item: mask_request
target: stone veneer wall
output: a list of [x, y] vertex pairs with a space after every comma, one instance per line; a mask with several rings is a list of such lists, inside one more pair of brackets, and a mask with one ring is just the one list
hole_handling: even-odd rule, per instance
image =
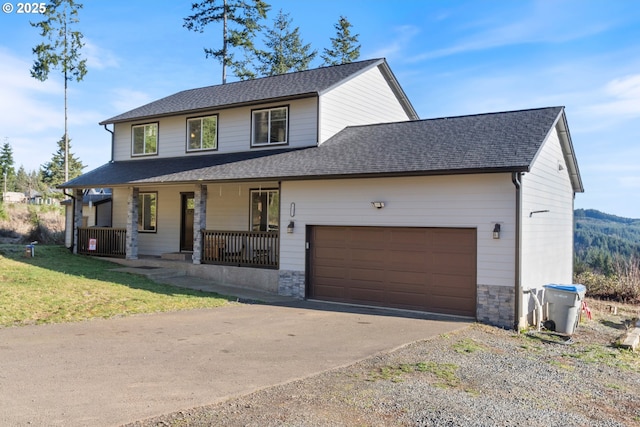
[[305, 299], [305, 271], [279, 270], [279, 279], [278, 294], [284, 296], [288, 296], [300, 299]]
[[514, 315], [515, 305], [514, 290], [512, 287], [484, 285], [477, 285], [477, 321], [483, 323], [510, 329], [514, 328]]
[[127, 205], [126, 243], [126, 259], [133, 260], [138, 259], [138, 231], [137, 227], [138, 211], [138, 204], [139, 188], [135, 187], [129, 190]]

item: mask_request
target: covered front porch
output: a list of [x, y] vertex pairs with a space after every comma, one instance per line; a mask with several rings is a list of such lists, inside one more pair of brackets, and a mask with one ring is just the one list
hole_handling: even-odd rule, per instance
[[[280, 190], [278, 182], [259, 182], [255, 183], [194, 184], [117, 187], [113, 188], [112, 227], [83, 227], [81, 205], [76, 203], [74, 223], [74, 253], [86, 255], [125, 259], [130, 261], [141, 260], [182, 260], [181, 265], [203, 266], [197, 275], [221, 282], [248, 286], [247, 281], [266, 281], [270, 284], [250, 284], [277, 293], [277, 273], [280, 261]], [[276, 270], [272, 274], [251, 272], [253, 270]], [[80, 198], [83, 189], [75, 189], [75, 196]]]

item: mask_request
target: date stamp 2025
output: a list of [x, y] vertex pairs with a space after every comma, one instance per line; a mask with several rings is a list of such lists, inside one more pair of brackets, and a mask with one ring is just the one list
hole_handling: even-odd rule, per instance
[[42, 2], [22, 3], [16, 3], [6, 2], [2, 4], [2, 11], [6, 14], [16, 13], [17, 14], [41, 14], [45, 13], [46, 9], [46, 3]]

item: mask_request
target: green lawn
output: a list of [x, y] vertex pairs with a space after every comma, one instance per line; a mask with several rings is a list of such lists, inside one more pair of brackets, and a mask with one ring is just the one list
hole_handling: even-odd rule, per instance
[[228, 299], [219, 295], [158, 284], [142, 276], [112, 271], [119, 265], [98, 259], [72, 254], [62, 246], [35, 246], [35, 258], [24, 257], [24, 245], [0, 245], [0, 327], [6, 326], [77, 321], [94, 318], [106, 318], [124, 315], [217, 307], [228, 303]]

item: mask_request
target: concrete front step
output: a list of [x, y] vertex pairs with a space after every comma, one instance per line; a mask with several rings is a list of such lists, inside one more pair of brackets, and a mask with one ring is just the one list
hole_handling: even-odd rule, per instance
[[161, 259], [165, 260], [184, 261], [191, 261], [192, 259], [193, 253], [191, 252], [175, 252], [171, 253], [165, 253], [161, 255]]

